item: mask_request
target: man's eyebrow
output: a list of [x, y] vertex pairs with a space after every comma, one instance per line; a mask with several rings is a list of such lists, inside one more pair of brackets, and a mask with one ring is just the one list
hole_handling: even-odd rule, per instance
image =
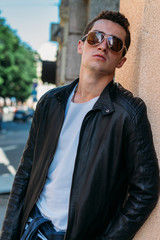
[[97, 32], [105, 34], [105, 32], [98, 30], [93, 30], [93, 32]]
[[112, 34], [109, 34], [99, 30], [93, 30], [93, 32], [98, 32], [103, 34], [106, 35], [115, 37], [121, 40], [121, 38]]
[[116, 37], [115, 35], [106, 33], [102, 31], [98, 30], [93, 30], [93, 32], [96, 32], [101, 33], [105, 35], [111, 36], [115, 36]]

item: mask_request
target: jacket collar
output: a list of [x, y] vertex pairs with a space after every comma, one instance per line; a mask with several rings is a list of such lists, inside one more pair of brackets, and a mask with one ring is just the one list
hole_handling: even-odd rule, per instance
[[54, 94], [57, 99], [62, 105], [64, 108], [65, 110], [67, 102], [70, 95], [76, 85], [79, 81], [79, 79], [76, 79], [76, 80], [71, 83], [71, 84], [63, 86], [58, 88], [55, 94]]
[[101, 94], [94, 106], [93, 109], [99, 109], [101, 110], [103, 115], [108, 115], [115, 111], [111, 98], [111, 95], [110, 94], [114, 87], [113, 79], [104, 89]]
[[[111, 98], [110, 93], [114, 87], [114, 85], [113, 80], [105, 87], [100, 96], [96, 102], [93, 107], [93, 110], [101, 110], [102, 114], [105, 115], [112, 114], [110, 113], [114, 112], [114, 107]], [[62, 105], [64, 108], [65, 109], [67, 102], [68, 99], [71, 93], [76, 85], [79, 81], [79, 79], [74, 80], [71, 84], [67, 85], [64, 86], [59, 88], [54, 95], [57, 99]]]

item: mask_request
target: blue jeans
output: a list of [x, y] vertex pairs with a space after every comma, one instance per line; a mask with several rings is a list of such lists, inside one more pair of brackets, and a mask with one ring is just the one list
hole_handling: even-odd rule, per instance
[[39, 239], [46, 240], [64, 240], [64, 238], [65, 232], [57, 232], [54, 227], [51, 221], [43, 217], [40, 212], [37, 206], [35, 204], [35, 206], [31, 212], [23, 234], [20, 240], [41, 240]]

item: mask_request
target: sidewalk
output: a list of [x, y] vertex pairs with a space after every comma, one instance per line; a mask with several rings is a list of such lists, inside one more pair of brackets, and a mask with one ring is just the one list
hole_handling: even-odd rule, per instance
[[0, 231], [1, 231], [3, 219], [4, 219], [5, 214], [8, 201], [9, 194], [3, 194], [5, 195], [0, 195]]
[[[5, 214], [7, 206], [9, 195], [12, 185], [14, 177], [14, 175], [10, 174], [2, 174], [4, 175], [0, 175], [0, 231], [1, 231], [3, 219], [4, 219]], [[13, 117], [13, 113], [8, 113], [10, 114], [4, 114], [3, 117], [3, 122], [8, 121], [12, 121]], [[1, 130], [0, 135], [2, 135], [6, 133], [6, 130], [4, 129]]]
[[8, 174], [3, 174], [5, 175], [0, 175], [0, 232], [1, 230], [2, 224], [6, 210], [7, 205], [8, 201], [9, 194], [11, 189], [14, 177], [14, 175]]

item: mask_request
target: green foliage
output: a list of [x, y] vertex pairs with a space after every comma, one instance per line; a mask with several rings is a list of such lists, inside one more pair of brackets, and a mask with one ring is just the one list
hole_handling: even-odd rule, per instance
[[19, 37], [17, 36], [15, 31], [14, 31], [6, 24], [5, 19], [0, 17], [0, 96], [5, 97], [14, 97], [18, 100], [23, 102], [31, 95], [33, 79], [36, 78], [36, 62], [35, 58], [36, 54], [28, 45], [20, 41]]

